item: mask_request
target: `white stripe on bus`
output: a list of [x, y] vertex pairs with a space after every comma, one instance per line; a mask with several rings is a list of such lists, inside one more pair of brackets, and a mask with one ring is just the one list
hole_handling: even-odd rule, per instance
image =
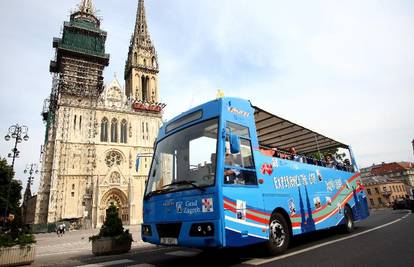
[[229, 215], [225, 215], [225, 218], [226, 220], [238, 223], [250, 226], [262, 229], [267, 229], [269, 228], [268, 225], [257, 224], [249, 222], [228, 216]]

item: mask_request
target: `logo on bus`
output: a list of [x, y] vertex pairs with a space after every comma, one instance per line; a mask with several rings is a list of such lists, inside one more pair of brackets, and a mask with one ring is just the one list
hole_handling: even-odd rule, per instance
[[249, 117], [249, 113], [245, 111], [240, 110], [234, 107], [228, 107], [228, 111], [232, 113], [246, 117]]
[[182, 213], [183, 211], [182, 206], [183, 202], [176, 202], [176, 212], [178, 213]]
[[273, 171], [273, 165], [271, 164], [264, 163], [261, 168], [261, 172], [262, 174], [266, 174], [267, 173], [269, 175], [271, 175]]
[[203, 213], [207, 212], [211, 212], [215, 211], [213, 209], [213, 199], [211, 198], [206, 198], [202, 199], [202, 211]]

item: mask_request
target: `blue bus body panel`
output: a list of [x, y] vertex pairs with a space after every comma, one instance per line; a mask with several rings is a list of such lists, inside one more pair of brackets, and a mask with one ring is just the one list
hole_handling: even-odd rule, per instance
[[[216, 179], [214, 187], [208, 188], [206, 192], [195, 189], [154, 196], [144, 202], [144, 225], [151, 225], [153, 236], [143, 236], [143, 240], [156, 244], [160, 244], [160, 239], [156, 230], [157, 224], [172, 223], [177, 222], [182, 224], [180, 234], [178, 238], [178, 245], [193, 247], [237, 247], [266, 241], [269, 237], [269, 224], [272, 213], [277, 209], [286, 213], [294, 235], [339, 225], [344, 223], [344, 208], [347, 204], [353, 210], [354, 220], [360, 220], [369, 216], [367, 201], [358, 173], [354, 173], [267, 156], [260, 152], [256, 131], [254, 115], [254, 109], [249, 101], [236, 98], [224, 98], [214, 100], [192, 109], [171, 120], [161, 128], [157, 141], [186, 127], [212, 118], [219, 117], [219, 131], [217, 152]], [[249, 128], [251, 142], [253, 149], [253, 158], [258, 181], [258, 185], [224, 185], [225, 122], [233, 122]], [[189, 237], [191, 224], [209, 222], [214, 224], [215, 232], [213, 237]], [[166, 128], [171, 123], [178, 121], [183, 117], [202, 110], [202, 117], [166, 133]], [[207, 200], [213, 201], [212, 210], [205, 212], [203, 205]]]
[[[180, 223], [180, 232], [177, 237], [178, 241], [178, 245], [182, 245], [194, 247], [222, 246], [222, 235], [219, 215], [220, 207], [215, 188], [211, 187], [203, 191], [196, 189], [181, 191], [162, 195], [154, 196], [145, 201], [143, 212], [144, 224], [151, 226], [152, 232], [152, 236], [143, 236], [144, 241], [156, 244], [160, 244], [160, 236], [158, 235], [157, 224], [169, 224]], [[214, 236], [202, 237], [193, 237], [189, 238], [190, 227], [196, 222], [203, 223], [213, 223], [215, 232]]]
[[362, 220], [369, 216], [367, 201], [358, 173], [352, 173], [286, 160], [264, 156], [258, 150], [255, 157], [256, 161], [256, 169], [259, 169], [258, 176], [264, 182], [256, 187], [224, 186], [223, 190], [224, 200], [226, 244], [232, 246], [239, 246], [249, 240], [249, 244], [262, 242], [268, 239], [269, 234], [268, 227], [272, 212], [278, 208], [284, 210], [289, 217], [292, 228], [292, 233], [295, 235], [331, 227], [344, 223], [344, 206], [349, 205], [353, 212], [354, 220]]

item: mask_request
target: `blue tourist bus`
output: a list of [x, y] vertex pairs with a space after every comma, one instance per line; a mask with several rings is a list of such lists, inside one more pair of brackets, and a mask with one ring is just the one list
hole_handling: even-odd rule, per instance
[[266, 243], [271, 253], [276, 254], [283, 252], [288, 247], [291, 236], [337, 226], [350, 233], [353, 229], [354, 222], [368, 217], [369, 213], [366, 198], [351, 148], [344, 144], [253, 106], [249, 101], [237, 98], [219, 98], [194, 108], [176, 117], [162, 126], [158, 136], [144, 196], [142, 235], [143, 241], [155, 244], [205, 248], [239, 247], [259, 243]]

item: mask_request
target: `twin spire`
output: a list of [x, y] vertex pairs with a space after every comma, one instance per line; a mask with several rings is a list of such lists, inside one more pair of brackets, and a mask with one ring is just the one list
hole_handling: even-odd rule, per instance
[[[139, 0], [135, 26], [132, 43], [138, 44], [140, 46], [144, 46], [151, 47], [152, 45], [148, 30], [146, 19], [145, 11], [144, 0]], [[81, 0], [79, 7], [79, 12], [89, 14], [95, 16], [96, 10], [93, 4], [92, 0]]]
[[137, 12], [136, 21], [133, 37], [133, 43], [137, 43], [138, 45], [145, 46], [152, 46], [151, 44], [151, 40], [149, 34], [147, 25], [145, 11], [144, 0], [139, 0]]

